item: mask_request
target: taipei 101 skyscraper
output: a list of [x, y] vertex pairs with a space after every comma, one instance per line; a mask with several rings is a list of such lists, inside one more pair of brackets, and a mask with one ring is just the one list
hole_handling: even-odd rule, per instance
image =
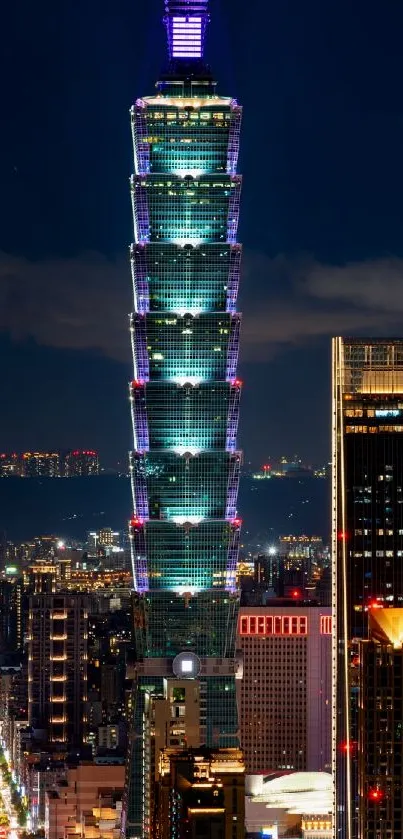
[[241, 180], [237, 172], [241, 109], [234, 98], [217, 95], [216, 84], [204, 59], [205, 35], [209, 21], [208, 0], [164, 0], [169, 60], [153, 95], [139, 98], [131, 110], [135, 172], [131, 180], [135, 240], [131, 250], [134, 302], [131, 327], [134, 373], [130, 389], [134, 438], [130, 462], [134, 508], [130, 527], [134, 581], [134, 617], [137, 660], [123, 830], [129, 838], [148, 835], [144, 796], [148, 757], [146, 742], [152, 721], [147, 715], [151, 697], [167, 695], [167, 684], [173, 684], [172, 736], [168, 745], [189, 746], [183, 685], [189, 685], [197, 699], [200, 743], [213, 748], [237, 747], [237, 733], [235, 640], [238, 603], [236, 572], [241, 521], [236, 515], [241, 456], [236, 444], [241, 383], [237, 377], [240, 316], [236, 309], [241, 256], [237, 235]]

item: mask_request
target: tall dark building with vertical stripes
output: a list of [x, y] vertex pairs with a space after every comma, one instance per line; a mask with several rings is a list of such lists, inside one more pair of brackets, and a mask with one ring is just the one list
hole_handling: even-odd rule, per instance
[[204, 58], [204, 45], [209, 16], [207, 0], [165, 0], [165, 22], [168, 45], [168, 62], [153, 95], [139, 98], [131, 109], [135, 173], [131, 180], [135, 240], [131, 250], [134, 302], [131, 324], [134, 374], [130, 389], [134, 438], [131, 466], [134, 512], [130, 525], [135, 593], [135, 627], [137, 658], [133, 732], [128, 772], [124, 830], [129, 837], [149, 835], [142, 797], [144, 764], [142, 724], [145, 692], [162, 692], [165, 678], [199, 679], [201, 742], [212, 748], [237, 746], [237, 721], [235, 687], [235, 644], [238, 601], [235, 576], [241, 522], [237, 516], [237, 498], [241, 456], [236, 444], [241, 383], [237, 377], [240, 318], [237, 301], [241, 254], [237, 233], [241, 180], [237, 170], [241, 109], [234, 98], [221, 96]]
[[[334, 748], [336, 839], [385, 839], [402, 837], [403, 776], [401, 760], [393, 761], [391, 755], [402, 750], [402, 688], [396, 669], [401, 659], [403, 636], [395, 627], [403, 625], [400, 612], [403, 601], [403, 340], [334, 338], [333, 343], [333, 511], [334, 605], [337, 619], [333, 642], [334, 688]], [[382, 630], [371, 617], [378, 611], [382, 617]], [[390, 666], [393, 655], [396, 661], [395, 676]]]

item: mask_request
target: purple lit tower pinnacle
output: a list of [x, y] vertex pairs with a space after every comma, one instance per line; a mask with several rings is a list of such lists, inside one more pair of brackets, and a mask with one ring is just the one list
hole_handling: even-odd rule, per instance
[[167, 30], [169, 56], [170, 60], [181, 59], [203, 59], [204, 42], [207, 24], [209, 20], [208, 5], [208, 0], [165, 0], [165, 15], [164, 20]]
[[[130, 839], [144, 839], [152, 836], [147, 741], [152, 725], [146, 721], [148, 697], [163, 697], [169, 682], [179, 676], [196, 681], [201, 698], [200, 743], [212, 748], [238, 747], [235, 644], [239, 601], [236, 578], [241, 522], [236, 511], [241, 459], [237, 438], [241, 382], [237, 376], [240, 323], [237, 301], [242, 246], [236, 241], [242, 178], [237, 173], [241, 110], [235, 98], [217, 95], [215, 82], [203, 57], [209, 13], [207, 0], [166, 0], [164, 20], [168, 44], [168, 63], [156, 86], [156, 94], [137, 99], [131, 110], [135, 168], [131, 183], [135, 239], [131, 251], [134, 303], [131, 325], [134, 373], [130, 388], [134, 441], [130, 459], [134, 512], [130, 525], [133, 567], [136, 676], [133, 703], [134, 712], [123, 819], [123, 834]], [[187, 743], [185, 706], [173, 718], [173, 732], [167, 732], [167, 745], [177, 748]]]

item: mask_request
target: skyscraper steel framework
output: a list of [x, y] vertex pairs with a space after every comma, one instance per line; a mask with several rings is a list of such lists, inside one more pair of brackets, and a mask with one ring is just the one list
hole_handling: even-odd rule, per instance
[[134, 511], [130, 526], [135, 594], [134, 611], [137, 658], [133, 725], [129, 754], [123, 824], [125, 836], [140, 837], [151, 835], [143, 798], [144, 785], [143, 718], [145, 693], [162, 692], [165, 678], [199, 678], [201, 741], [212, 747], [238, 746], [235, 645], [238, 596], [235, 577], [241, 522], [236, 513], [241, 457], [236, 445], [241, 383], [237, 377], [240, 318], [236, 305], [241, 261], [237, 232], [241, 184], [237, 166], [242, 109], [234, 98], [220, 96], [203, 53], [209, 14], [207, 0], [165, 0], [165, 22], [168, 45], [168, 65], [157, 83], [155, 94], [138, 99], [131, 110], [135, 170], [131, 182], [135, 242], [131, 247], [134, 307], [130, 322], [134, 369], [130, 390], [134, 440], [130, 461]]

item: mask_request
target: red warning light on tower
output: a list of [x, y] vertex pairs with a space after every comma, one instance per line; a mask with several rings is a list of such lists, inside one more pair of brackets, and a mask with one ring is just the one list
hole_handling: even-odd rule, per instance
[[378, 786], [375, 786], [377, 787], [370, 788], [368, 792], [368, 798], [371, 802], [376, 804], [382, 802], [385, 796], [385, 795], [382, 789]]

